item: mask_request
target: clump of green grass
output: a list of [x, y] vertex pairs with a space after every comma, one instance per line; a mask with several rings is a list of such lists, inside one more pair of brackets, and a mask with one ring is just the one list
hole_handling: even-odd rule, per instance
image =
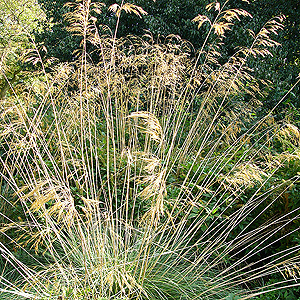
[[[0, 244], [2, 257], [19, 275], [17, 279], [10, 280], [4, 267], [1, 277], [1, 291], [5, 297], [37, 299], [212, 299], [253, 298], [274, 289], [298, 285], [299, 246], [270, 255], [262, 255], [272, 246], [294, 232], [288, 230], [290, 225], [298, 220], [298, 208], [267, 219], [270, 209], [298, 178], [294, 177], [280, 184], [273, 181], [274, 174], [286, 161], [299, 158], [299, 129], [290, 124], [277, 124], [272, 117], [272, 112], [261, 119], [253, 118], [261, 83], [252, 76], [247, 64], [248, 57], [271, 54], [268, 49], [278, 45], [270, 36], [282, 28], [282, 17], [272, 19], [258, 33], [250, 32], [254, 42], [247, 48], [241, 48], [225, 62], [221, 63], [220, 47], [225, 34], [231, 27], [233, 21], [250, 15], [242, 9], [226, 9], [227, 2], [208, 5], [207, 9], [214, 12], [214, 19], [200, 15], [193, 20], [201, 26], [205, 21], [209, 26], [206, 40], [195, 59], [190, 58], [191, 45], [176, 36], [170, 36], [163, 42], [154, 42], [150, 34], [141, 39], [134, 37], [116, 39], [116, 30], [113, 35], [99, 36], [92, 13], [101, 13], [102, 4], [85, 0], [69, 4], [74, 10], [66, 16], [70, 23], [70, 30], [83, 37], [74, 63], [55, 65], [52, 71], [38, 76], [30, 88], [25, 86], [23, 93], [15, 93], [1, 102], [1, 152], [2, 200], [22, 211], [18, 221], [3, 214], [6, 223], [0, 231], [11, 244]], [[122, 11], [143, 15], [147, 13], [137, 5], [121, 3], [110, 7], [119, 21]], [[272, 148], [273, 142], [289, 142], [289, 152], [275, 152]], [[280, 274], [282, 281], [264, 285], [264, 280], [275, 274]], [[92, 62], [87, 48], [91, 43], [95, 50], [97, 61]], [[16, 251], [25, 252], [31, 260], [18, 258]], [[247, 94], [253, 96], [253, 101], [245, 102], [242, 97]]]

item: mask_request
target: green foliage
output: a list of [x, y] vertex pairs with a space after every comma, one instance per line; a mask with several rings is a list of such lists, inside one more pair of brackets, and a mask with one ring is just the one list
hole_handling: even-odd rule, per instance
[[[269, 109], [273, 108], [291, 87], [300, 72], [299, 57], [300, 42], [299, 33], [299, 10], [297, 1], [293, 0], [285, 1], [272, 1], [268, 0], [258, 1], [246, 1], [237, 0], [228, 2], [233, 9], [237, 7], [246, 9], [253, 17], [252, 19], [242, 18], [243, 26], [235, 26], [233, 31], [227, 35], [222, 46], [222, 55], [225, 61], [235, 52], [237, 46], [247, 46], [251, 38], [246, 31], [251, 28], [256, 34], [266, 22], [274, 17], [282, 14], [286, 16], [285, 29], [279, 36], [278, 41], [283, 45], [273, 50], [274, 57], [266, 57], [253, 59], [249, 64], [252, 69], [256, 78], [272, 82], [272, 87], [265, 90], [264, 97], [258, 98], [264, 105], [261, 113], [265, 114]], [[161, 0], [157, 1], [149, 0], [137, 0], [133, 3], [144, 8], [149, 14], [141, 18], [133, 14], [121, 16], [117, 32], [117, 37], [124, 37], [131, 34], [140, 36], [149, 30], [155, 39], [160, 37], [164, 39], [169, 34], [178, 35], [192, 44], [191, 52], [194, 56], [204, 41], [207, 32], [205, 26], [198, 31], [196, 25], [192, 20], [198, 15], [205, 14], [205, 6], [211, 1], [197, 0], [190, 1], [176, 0], [169, 1]], [[74, 59], [73, 51], [77, 49], [78, 38], [72, 36], [65, 29], [66, 25], [63, 16], [68, 10], [64, 5], [68, 0], [51, 1], [47, 0], [39, 0], [46, 13], [48, 22], [52, 22], [53, 26], [49, 30], [46, 22], [43, 34], [37, 34], [38, 41], [43, 42], [49, 51], [49, 55], [57, 58], [61, 61], [70, 61]], [[298, 122], [297, 111], [299, 105], [299, 89], [298, 86], [276, 109], [277, 120], [287, 116]], [[97, 17], [98, 31], [106, 32], [100, 24], [104, 24], [111, 28], [115, 28], [116, 22], [114, 15], [108, 8], [116, 2], [121, 5], [121, 1], [103, 1], [106, 5], [103, 9], [103, 14]], [[97, 60], [96, 56], [92, 58]]]
[[[203, 41], [203, 34], [197, 30], [195, 24], [192, 23], [192, 19], [205, 8], [205, 2], [201, 1], [164, 1], [140, 0], [133, 3], [144, 8], [145, 8], [148, 14], [142, 18], [133, 14], [126, 15], [122, 14], [117, 32], [117, 37], [123, 37], [131, 34], [140, 36], [145, 34], [145, 30], [150, 31], [156, 39], [161, 35], [164, 37], [171, 34], [179, 35], [184, 38], [199, 46]], [[47, 15], [47, 22], [44, 26], [44, 30], [41, 34], [37, 34], [37, 40], [43, 42], [49, 51], [49, 55], [58, 58], [62, 61], [72, 61], [73, 51], [77, 49], [78, 42], [78, 38], [73, 37], [67, 32], [66, 27], [67, 23], [64, 19], [63, 15], [69, 11], [64, 5], [69, 1], [65, 0], [53, 1], [45, 0], [38, 0]], [[115, 3], [121, 4], [122, 1], [105, 0], [107, 1], [102, 1], [105, 5], [103, 12], [98, 18], [97, 22], [100, 32], [103, 30], [101, 25], [106, 25], [110, 28], [116, 28], [116, 19], [113, 12], [108, 8]], [[50, 21], [52, 24], [51, 29], [47, 26]]]
[[[267, 97], [261, 98], [265, 107], [264, 111], [273, 108], [292, 86], [300, 72], [300, 68], [299, 59], [300, 55], [299, 51], [300, 47], [299, 40], [300, 42], [299, 34], [300, 30], [299, 15], [300, 12], [297, 1], [291, 0], [285, 1], [281, 0], [277, 1], [264, 0], [262, 1], [250, 1], [249, 5], [246, 2], [243, 6], [254, 18], [245, 20], [245, 28], [250, 28], [256, 32], [266, 22], [273, 17], [281, 14], [286, 16], [285, 25], [283, 31], [279, 33], [277, 40], [282, 45], [272, 51], [274, 57], [266, 57], [255, 60], [250, 65], [254, 70], [256, 77], [272, 81], [272, 87], [268, 92]], [[299, 107], [299, 87], [296, 87], [293, 91], [276, 109], [276, 114], [279, 120], [284, 116], [288, 116], [298, 123], [297, 111]], [[230, 54], [237, 45], [236, 41], [241, 39], [245, 34], [244, 30], [237, 29], [232, 32], [225, 41]], [[234, 0], [229, 3], [234, 7], [240, 4], [240, 1]]]
[[24, 77], [24, 71], [25, 71], [23, 58], [26, 53], [33, 45], [33, 41], [30, 35], [33, 31], [38, 31], [38, 21], [42, 19], [44, 15], [43, 12], [34, 0], [27, 1], [1, 0], [0, 5], [1, 16], [0, 17], [0, 54], [1, 58], [0, 65], [0, 99], [4, 99], [6, 92], [10, 91], [12, 85], [21, 78]]

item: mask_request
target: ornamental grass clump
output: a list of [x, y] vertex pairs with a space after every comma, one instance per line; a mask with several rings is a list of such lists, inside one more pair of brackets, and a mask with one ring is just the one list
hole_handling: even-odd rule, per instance
[[[66, 15], [70, 31], [83, 37], [74, 62], [45, 66], [38, 53], [31, 52], [39, 61], [42, 71], [31, 78], [31, 86], [26, 82], [1, 102], [0, 153], [1, 198], [6, 210], [14, 208], [19, 217], [1, 212], [2, 222], [0, 247], [3, 264], [0, 283], [1, 299], [76, 299], [80, 300], [137, 299], [245, 299], [257, 297], [270, 291], [298, 285], [299, 269], [299, 245], [273, 252], [268, 251], [295, 232], [299, 216], [298, 208], [272, 215], [271, 211], [298, 180], [298, 174], [283, 182], [276, 181], [276, 174], [287, 162], [299, 160], [299, 129], [286, 121], [275, 122], [271, 111], [261, 118], [256, 117], [256, 109], [266, 83], [255, 78], [246, 62], [253, 57], [271, 55], [270, 49], [279, 44], [271, 38], [282, 28], [283, 16], [272, 19], [257, 33], [249, 31], [252, 41], [251, 46], [238, 48], [234, 55], [225, 60], [220, 51], [224, 37], [236, 21], [251, 15], [241, 9], [226, 9], [226, 3], [215, 2], [207, 6], [208, 16], [198, 15], [193, 21], [208, 28], [206, 39], [195, 57], [191, 57], [192, 45], [177, 36], [167, 36], [164, 41], [155, 41], [149, 32], [142, 38], [132, 36], [117, 38], [116, 32], [99, 35], [95, 14], [101, 14], [102, 3], [85, 0], [68, 4], [72, 11]], [[119, 20], [124, 12], [145, 15], [145, 11], [136, 5], [123, 2], [109, 7]], [[281, 278], [276, 281], [267, 281], [275, 276]]]

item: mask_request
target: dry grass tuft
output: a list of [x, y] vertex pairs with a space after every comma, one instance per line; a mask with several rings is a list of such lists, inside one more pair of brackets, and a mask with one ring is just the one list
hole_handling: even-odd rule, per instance
[[[1, 214], [6, 223], [0, 231], [9, 244], [0, 243], [1, 254], [7, 263], [1, 274], [1, 299], [71, 299], [78, 300], [121, 299], [125, 300], [150, 299], [228, 299], [233, 293], [240, 299], [247, 299], [284, 287], [298, 285], [299, 245], [269, 256], [263, 256], [264, 250], [292, 234], [288, 227], [300, 217], [297, 209], [266, 219], [266, 215], [298, 177], [290, 178], [288, 182], [273, 186], [273, 174], [291, 158], [299, 160], [299, 129], [290, 124], [281, 127], [273, 121], [271, 114], [260, 120], [253, 118], [261, 83], [252, 76], [246, 61], [251, 57], [270, 55], [269, 49], [277, 45], [271, 36], [282, 28], [283, 18], [275, 18], [256, 34], [252, 31], [253, 44], [239, 50], [224, 63], [220, 51], [222, 40], [233, 22], [251, 16], [242, 9], [226, 9], [227, 0], [223, 3], [215, 2], [207, 6], [207, 10], [215, 10], [215, 19], [200, 15], [193, 20], [201, 26], [205, 21], [210, 25], [208, 35], [196, 58], [189, 57], [189, 44], [175, 36], [170, 36], [163, 42], [154, 42], [150, 34], [141, 39], [130, 37], [117, 39], [116, 35], [100, 36], [91, 13], [101, 13], [102, 4], [84, 0], [68, 4], [74, 10], [66, 15], [71, 31], [83, 37], [75, 63], [52, 66], [54, 70], [32, 78], [33, 86], [6, 98], [0, 104], [0, 151], [1, 199], [13, 208], [19, 209], [23, 218], [20, 222], [9, 215]], [[146, 12], [134, 4], [123, 3], [110, 6], [119, 21], [122, 11], [143, 16]], [[295, 147], [289, 152], [274, 153], [269, 146], [279, 140], [289, 142]], [[282, 282], [262, 285], [264, 278], [282, 273]], [[87, 43], [92, 43], [98, 55], [97, 63], [90, 62]], [[240, 95], [251, 95], [254, 99], [247, 104]], [[17, 274], [16, 279], [8, 279], [12, 268]], [[17, 249], [26, 256], [25, 260], [16, 254]]]

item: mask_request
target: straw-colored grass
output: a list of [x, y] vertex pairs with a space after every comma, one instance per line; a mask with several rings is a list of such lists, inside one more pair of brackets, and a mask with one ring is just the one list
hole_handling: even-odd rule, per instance
[[[269, 55], [269, 48], [278, 45], [270, 36], [282, 28], [282, 18], [273, 18], [257, 33], [250, 32], [254, 42], [247, 48], [240, 48], [226, 63], [221, 63], [219, 49], [224, 35], [232, 26], [233, 21], [250, 15], [244, 10], [226, 10], [225, 4], [214, 3], [206, 8], [214, 11], [215, 19], [204, 16], [197, 16], [194, 22], [210, 24], [206, 40], [195, 59], [190, 58], [191, 45], [176, 36], [170, 36], [163, 42], [154, 42], [150, 34], [141, 39], [134, 37], [99, 36], [91, 12], [101, 13], [101, 5], [85, 0], [70, 5], [75, 12], [67, 14], [71, 31], [83, 37], [75, 63], [56, 65], [51, 72], [45, 72], [32, 79], [30, 87], [25, 84], [0, 103], [1, 121], [0, 133], [1, 145], [0, 167], [1, 181], [1, 201], [20, 210], [19, 221], [2, 213], [5, 223], [0, 230], [9, 244], [0, 243], [1, 256], [7, 261], [1, 275], [1, 299], [83, 299], [87, 300], [124, 299], [232, 299], [234, 294], [238, 299], [251, 298], [275, 289], [298, 285], [299, 245], [265, 257], [261, 253], [293, 232], [283, 230], [299, 218], [298, 210], [286, 212], [266, 220], [266, 216], [273, 205], [298, 177], [281, 184], [272, 182], [274, 173], [289, 159], [299, 159], [299, 130], [291, 124], [283, 125], [274, 122], [270, 114], [259, 120], [253, 117], [262, 82], [255, 79], [246, 63], [250, 57]], [[123, 3], [111, 7], [119, 21], [123, 11], [143, 15], [146, 11], [136, 6]], [[274, 140], [289, 144], [290, 152], [277, 153], [270, 148]], [[282, 275], [282, 280], [271, 285], [263, 281], [274, 274]], [[87, 48], [91, 43], [95, 50], [91, 57], [98, 60], [93, 62]], [[245, 94], [252, 94], [253, 102], [242, 101]], [[14, 270], [16, 279], [11, 279]]]

